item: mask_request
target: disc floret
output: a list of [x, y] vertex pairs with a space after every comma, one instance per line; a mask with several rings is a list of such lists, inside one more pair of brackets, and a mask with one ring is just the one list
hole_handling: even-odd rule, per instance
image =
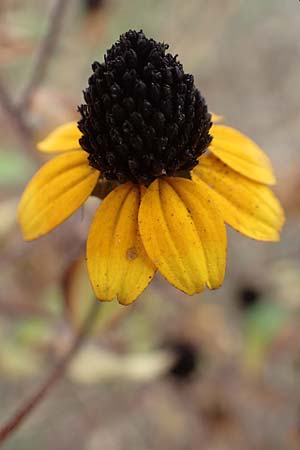
[[120, 36], [119, 40], [108, 50], [103, 63], [96, 62], [92, 64], [93, 73], [89, 79], [88, 86], [84, 93], [85, 104], [78, 107], [82, 117], [78, 126], [83, 135], [80, 140], [81, 147], [89, 153], [89, 164], [100, 171], [104, 178], [122, 183], [127, 181], [147, 185], [160, 176], [177, 176], [188, 173], [198, 162], [198, 158], [208, 147], [212, 139], [209, 133], [211, 125], [211, 118], [204, 99], [194, 84], [194, 79], [192, 75], [184, 73], [183, 67], [177, 59], [177, 55], [173, 56], [167, 52], [169, 45], [147, 38], [142, 31], [138, 32], [132, 30]]

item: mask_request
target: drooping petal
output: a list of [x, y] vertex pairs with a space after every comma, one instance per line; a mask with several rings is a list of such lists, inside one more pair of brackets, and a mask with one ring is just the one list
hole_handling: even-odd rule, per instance
[[81, 148], [79, 144], [79, 139], [82, 135], [77, 126], [77, 121], [73, 121], [64, 124], [60, 126], [55, 129], [43, 140], [37, 144], [38, 150], [48, 153], [62, 152], [67, 151], [79, 149]]
[[219, 287], [222, 283], [225, 269], [226, 251], [226, 232], [224, 223], [218, 211], [215, 207], [208, 187], [203, 183], [198, 185], [189, 180], [181, 178], [156, 179], [149, 187], [142, 200], [139, 215], [139, 227], [143, 242], [147, 253], [165, 278], [173, 285], [187, 294], [192, 295], [204, 289], [206, 284], [211, 289]]
[[248, 178], [258, 182], [270, 185], [275, 184], [275, 179], [270, 161], [265, 153], [249, 138], [233, 128], [223, 125], [214, 125], [211, 129], [213, 140], [209, 147], [212, 153], [229, 166], [236, 171]]
[[99, 172], [88, 165], [87, 157], [87, 153], [83, 151], [72, 151], [58, 156], [48, 162], [39, 170], [26, 187], [21, 199], [18, 210], [18, 218], [25, 240], [31, 240], [37, 238], [47, 233], [60, 224], [75, 212], [86, 200], [93, 190], [97, 182], [99, 176]]
[[138, 230], [138, 213], [141, 195], [138, 187], [130, 183], [126, 183], [113, 190], [104, 200], [97, 211], [91, 226], [87, 244], [87, 263], [89, 274], [96, 296], [103, 301], [110, 301], [117, 297], [121, 304], [130, 304], [140, 295], [150, 282], [155, 272], [155, 267], [146, 254]]
[[278, 201], [268, 186], [253, 181], [241, 175], [233, 170], [213, 155], [207, 154], [200, 158], [198, 166], [194, 167], [192, 175], [194, 181], [204, 180], [214, 191], [215, 200], [218, 204], [225, 221], [234, 228], [247, 236], [258, 240], [271, 241], [277, 241], [284, 221], [284, 214]]

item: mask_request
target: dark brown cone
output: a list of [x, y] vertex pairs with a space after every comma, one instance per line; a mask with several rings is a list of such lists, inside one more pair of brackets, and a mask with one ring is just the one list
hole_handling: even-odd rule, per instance
[[98, 169], [105, 178], [123, 183], [127, 181], [148, 185], [155, 178], [163, 175], [174, 176], [188, 172], [198, 163], [197, 159], [208, 147], [212, 139], [209, 133], [211, 125], [211, 118], [204, 99], [195, 87], [193, 76], [185, 73], [177, 58], [166, 52], [168, 45], [146, 38], [143, 32], [127, 31], [107, 52], [104, 63], [94, 62], [92, 66], [93, 72], [89, 79], [89, 86], [84, 92], [85, 103], [78, 108], [82, 117], [78, 124], [83, 136], [80, 140], [81, 147], [88, 152], [90, 165]]

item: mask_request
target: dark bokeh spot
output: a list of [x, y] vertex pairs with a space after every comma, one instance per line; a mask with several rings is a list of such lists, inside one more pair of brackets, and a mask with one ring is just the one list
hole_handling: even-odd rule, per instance
[[168, 375], [178, 380], [184, 381], [191, 378], [193, 374], [194, 375], [201, 357], [200, 349], [193, 344], [189, 342], [172, 342], [168, 344], [168, 348], [175, 353], [175, 359], [174, 363], [170, 369]]
[[261, 296], [261, 292], [256, 288], [249, 286], [243, 286], [238, 290], [237, 295], [237, 301], [239, 308], [243, 310], [247, 310], [259, 303]]
[[106, 0], [84, 0], [83, 2], [85, 7], [88, 12], [92, 12], [96, 11], [102, 7], [104, 5], [105, 1]]

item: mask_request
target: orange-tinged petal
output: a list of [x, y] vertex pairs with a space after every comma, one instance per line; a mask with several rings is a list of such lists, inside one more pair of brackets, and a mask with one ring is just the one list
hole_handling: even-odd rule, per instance
[[233, 170], [213, 155], [205, 154], [199, 161], [199, 165], [194, 168], [192, 175], [195, 181], [204, 180], [214, 191], [215, 200], [219, 206], [225, 221], [234, 228], [247, 236], [258, 240], [273, 241], [277, 241], [284, 221], [284, 214], [278, 201], [272, 192], [267, 186], [253, 181], [241, 175]]
[[209, 147], [212, 153], [233, 169], [246, 177], [258, 182], [270, 185], [275, 184], [275, 179], [270, 161], [265, 153], [248, 137], [233, 128], [223, 125], [214, 125], [211, 129], [213, 140]]
[[37, 144], [37, 149], [43, 152], [51, 153], [67, 151], [78, 149], [80, 149], [79, 138], [83, 135], [80, 131], [77, 126], [77, 121], [73, 121], [64, 124], [60, 126], [55, 129], [43, 140]]
[[75, 212], [86, 200], [93, 190], [97, 182], [99, 176], [99, 172], [88, 165], [87, 157], [87, 153], [83, 151], [73, 151], [58, 156], [47, 163], [38, 171], [26, 187], [21, 199], [18, 210], [18, 218], [25, 240], [31, 240], [37, 238], [47, 233], [60, 224]]
[[97, 211], [91, 226], [87, 244], [87, 263], [89, 275], [96, 295], [100, 300], [110, 301], [117, 297], [121, 304], [130, 304], [140, 295], [150, 282], [155, 272], [155, 267], [146, 254], [138, 230], [138, 213], [141, 195], [139, 188], [131, 183], [126, 183], [113, 190], [104, 200]]
[[226, 232], [224, 223], [220, 215], [214, 206], [209, 188], [203, 183], [198, 185], [189, 180], [181, 178], [166, 178], [155, 180], [149, 187], [142, 200], [139, 215], [139, 228], [146, 251], [163, 276], [173, 285], [188, 294], [192, 295], [204, 289], [206, 284], [209, 288], [218, 288], [222, 283], [225, 269], [226, 249]]

